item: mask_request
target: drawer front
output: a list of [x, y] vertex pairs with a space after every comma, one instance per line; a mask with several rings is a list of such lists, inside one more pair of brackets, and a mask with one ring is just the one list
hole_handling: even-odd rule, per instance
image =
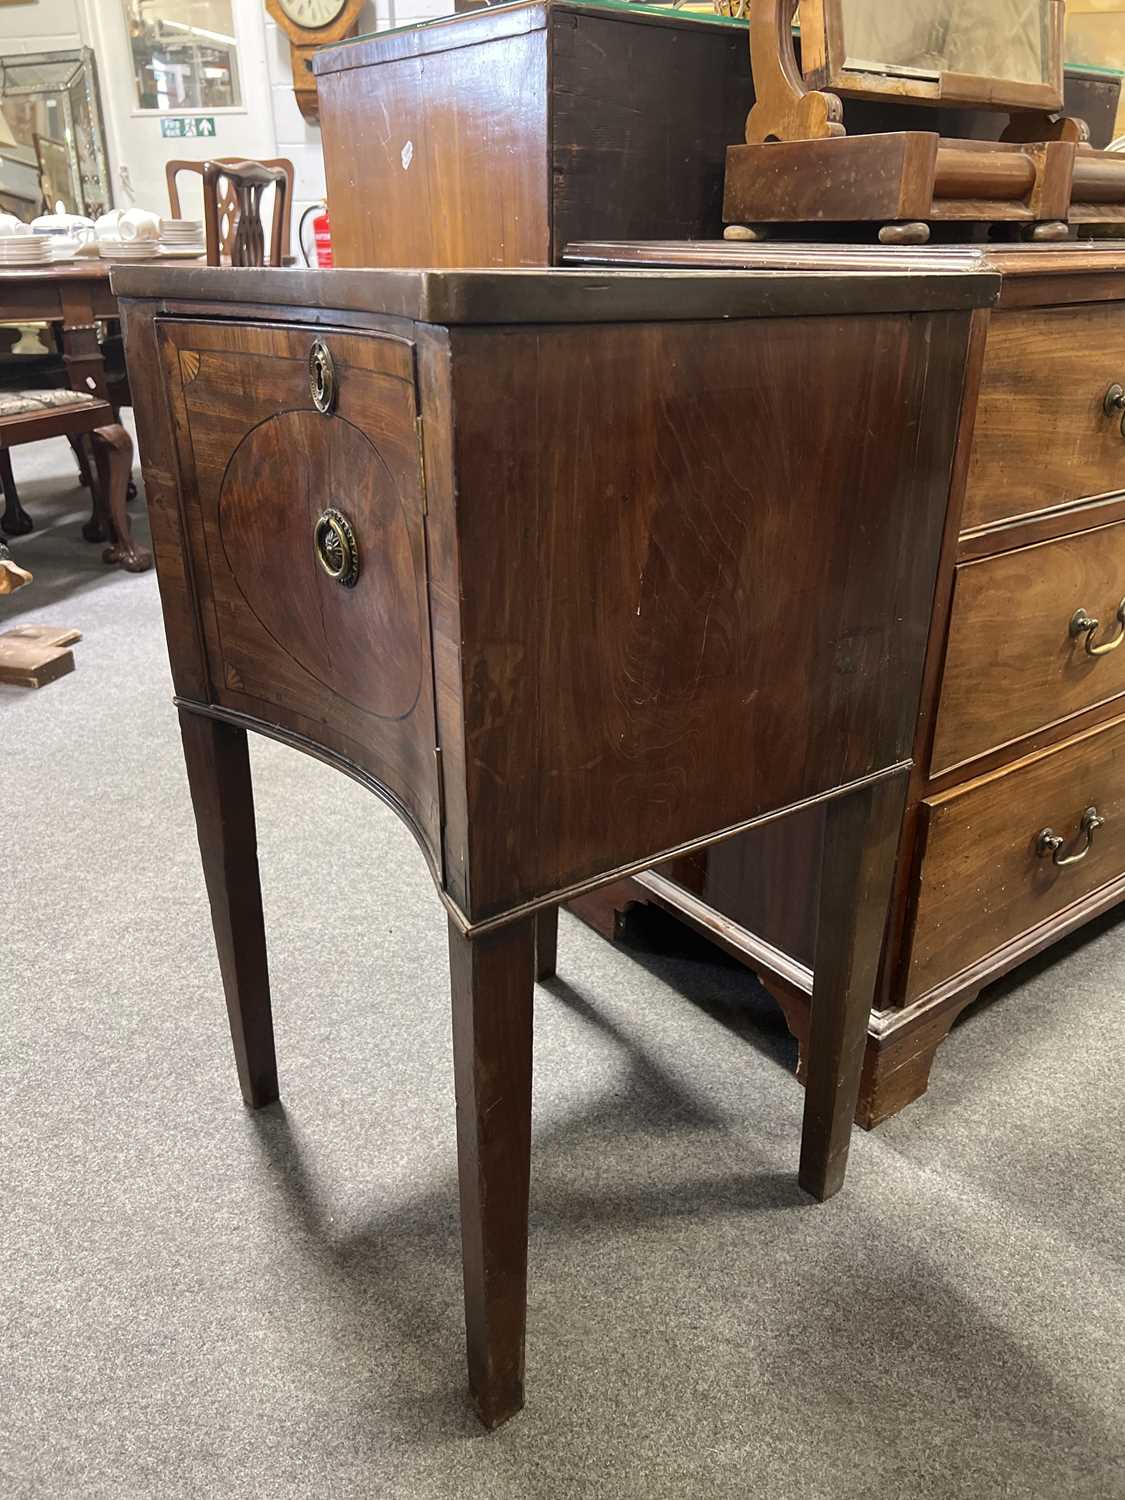
[[[918, 884], [907, 988], [909, 1002], [1118, 877], [1125, 868], [1125, 717], [924, 803], [924, 850]], [[1047, 829], [1063, 837], [1059, 860], [1080, 855], [1087, 844], [1082, 817], [1092, 807], [1106, 823], [1093, 833], [1088, 852], [1071, 864], [1057, 865], [1050, 850], [1041, 853], [1038, 836]]]
[[1107, 415], [1104, 398], [1115, 383], [1125, 386], [1125, 304], [1001, 311], [992, 315], [978, 405], [962, 523], [966, 531], [1125, 487], [1125, 442], [1120, 411]]
[[[1125, 644], [1110, 650], [1125, 631], [1117, 616], [1125, 596], [1125, 526], [1124, 522], [1043, 544], [1022, 548], [958, 567], [931, 766], [934, 775], [1125, 692]], [[1075, 616], [1080, 609], [1100, 623], [1097, 631], [1078, 630]]]
[[[386, 788], [403, 804], [432, 852], [440, 846], [424, 528], [424, 507], [411, 343], [397, 337], [256, 324], [165, 321], [158, 330], [174, 414], [185, 521], [214, 702], [288, 729], [349, 762]], [[309, 356], [317, 340], [327, 348], [335, 375], [335, 402], [328, 414], [316, 408], [310, 388]]]

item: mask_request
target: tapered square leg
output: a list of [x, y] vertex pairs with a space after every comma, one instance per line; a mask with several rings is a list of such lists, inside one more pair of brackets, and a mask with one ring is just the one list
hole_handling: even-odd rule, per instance
[[181, 708], [181, 732], [239, 1080], [245, 1102], [255, 1109], [278, 1099], [278, 1089], [252, 791], [246, 732], [240, 729]]
[[907, 776], [905, 772], [830, 803], [827, 809], [816, 942], [799, 1184], [820, 1201], [832, 1196], [843, 1184], [858, 1096], [869, 1014], [873, 1004], [904, 807]]
[[523, 1406], [531, 1115], [532, 1021], [535, 957], [535, 918], [530, 917], [470, 941], [451, 921], [449, 933], [457, 1126], [469, 1387], [481, 1421], [490, 1428], [500, 1425]]
[[551, 907], [539, 911], [535, 917], [536, 929], [535, 949], [536, 955], [536, 979], [542, 980], [555, 976], [557, 966], [558, 907]]

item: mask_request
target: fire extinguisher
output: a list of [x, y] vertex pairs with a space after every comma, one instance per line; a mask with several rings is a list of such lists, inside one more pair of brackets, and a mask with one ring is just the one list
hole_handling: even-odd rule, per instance
[[309, 205], [301, 216], [298, 231], [298, 242], [306, 265], [312, 266], [305, 243], [304, 228], [309, 216], [313, 214], [313, 241], [315, 248], [317, 268], [332, 268], [334, 264], [330, 230], [330, 222], [326, 203], [321, 203]]

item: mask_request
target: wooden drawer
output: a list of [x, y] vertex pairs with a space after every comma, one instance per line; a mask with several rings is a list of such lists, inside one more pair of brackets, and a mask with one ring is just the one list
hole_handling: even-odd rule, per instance
[[[923, 803], [923, 854], [918, 885], [906, 999], [914, 1000], [1118, 877], [1125, 868], [1125, 717], [1116, 720]], [[1078, 853], [1085, 841], [1081, 829], [1085, 810], [1092, 807], [1106, 820], [1084, 859], [1062, 868], [1037, 849], [1040, 831], [1050, 828], [1067, 838], [1062, 854]]]
[[1058, 540], [1018, 549], [958, 567], [931, 767], [935, 775], [1125, 691], [1125, 646], [1098, 657], [1087, 652], [1087, 634], [1071, 635], [1070, 624], [1079, 607], [1102, 623], [1090, 641], [1095, 647], [1112, 642], [1121, 631], [1116, 615], [1125, 593], [1125, 521]]
[[[158, 325], [175, 420], [181, 494], [214, 704], [253, 716], [326, 748], [404, 807], [431, 852], [438, 850], [440, 829], [424, 531], [424, 503], [411, 343], [398, 337], [272, 325], [167, 320]], [[354, 538], [359, 564], [353, 584], [331, 578], [319, 559], [313, 533], [328, 510], [343, 516]], [[318, 339], [329, 349], [338, 386], [334, 409], [326, 415], [315, 407], [310, 391], [308, 357]]]
[[1103, 406], [1108, 389], [1115, 384], [1125, 385], [1125, 304], [1103, 304], [1058, 308], [999, 311], [992, 315], [978, 405], [962, 523], [963, 530], [972, 530], [1090, 496], [1125, 489], [1125, 445], [1120, 414], [1108, 417]]

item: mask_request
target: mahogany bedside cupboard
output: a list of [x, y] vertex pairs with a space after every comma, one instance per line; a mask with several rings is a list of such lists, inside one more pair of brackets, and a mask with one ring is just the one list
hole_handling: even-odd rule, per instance
[[448, 913], [470, 1387], [482, 1420], [496, 1425], [522, 1404], [534, 977], [553, 972], [557, 905], [578, 893], [802, 807], [826, 807], [819, 919], [824, 961], [817, 964], [800, 1182], [821, 1199], [841, 1185], [899, 833], [974, 310], [996, 296], [997, 277], [933, 266], [929, 274], [414, 272], [121, 268], [117, 272], [175, 690], [242, 1091], [252, 1107], [278, 1098], [246, 738], [251, 728], [324, 759], [383, 798], [414, 832]]
[[[925, 1093], [935, 1052], [960, 1013], [992, 982], [1125, 898], [1125, 626], [1125, 242], [1091, 242], [923, 247], [910, 264], [948, 264], [950, 257], [1002, 275], [1000, 303], [975, 315], [946, 546], [939, 569], [895, 892], [866, 1048], [857, 1119], [871, 1127]], [[664, 867], [615, 892], [598, 925], [611, 927], [620, 908], [638, 899], [667, 907], [753, 967], [782, 1005], [794, 1034], [807, 1037], [815, 938], [815, 869], [822, 833], [820, 813], [813, 810]], [[743, 266], [749, 275], [832, 267], [875, 270], [901, 264], [896, 249], [853, 246], [720, 243], [573, 247], [577, 264]]]

